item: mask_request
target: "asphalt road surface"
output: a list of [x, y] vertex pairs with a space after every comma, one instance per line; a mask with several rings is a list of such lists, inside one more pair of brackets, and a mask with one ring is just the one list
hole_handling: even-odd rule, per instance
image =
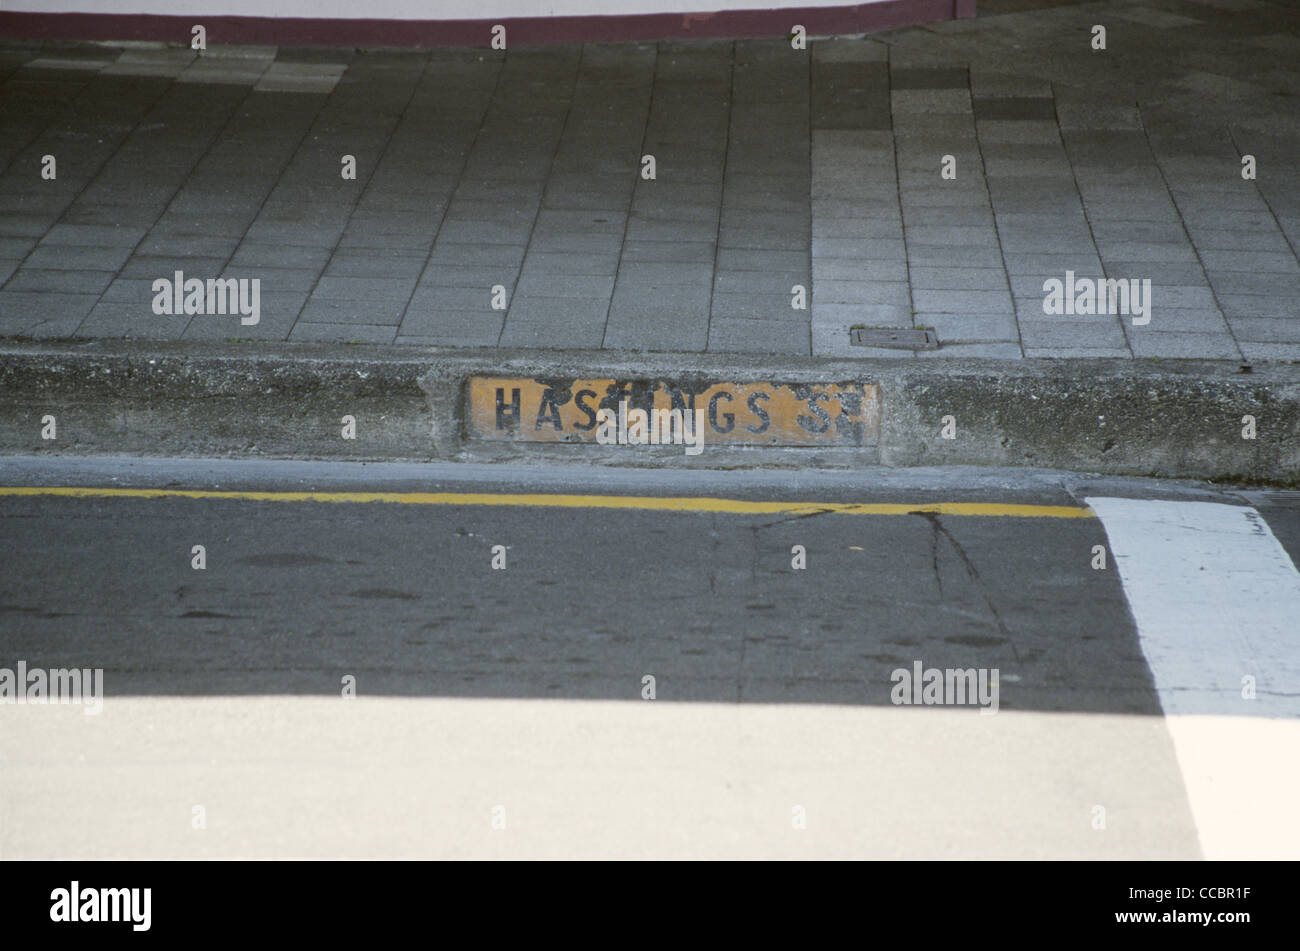
[[1300, 857], [1300, 832], [1294, 812], [1300, 713], [1300, 508], [1284, 493], [1222, 493], [1195, 486], [1029, 472], [671, 473], [535, 468], [52, 459], [0, 459], [0, 670], [103, 669], [101, 704], [0, 704], [0, 857], [408, 856], [703, 857]]

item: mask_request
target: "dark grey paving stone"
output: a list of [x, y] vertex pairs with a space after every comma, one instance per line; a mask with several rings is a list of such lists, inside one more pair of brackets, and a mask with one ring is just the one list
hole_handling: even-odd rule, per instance
[[531, 252], [526, 256], [520, 276], [521, 280], [529, 278], [556, 275], [580, 275], [612, 277], [617, 273], [620, 257], [617, 252], [609, 252], [601, 254]]
[[129, 228], [106, 225], [74, 224], [60, 223], [53, 226], [41, 241], [42, 246], [56, 245], [86, 247], [133, 247], [139, 243], [146, 233], [143, 228]]
[[221, 270], [221, 278], [256, 279], [260, 281], [263, 294], [270, 293], [290, 293], [299, 295], [304, 299], [314, 287], [318, 278], [318, 273], [315, 269], [301, 268], [264, 268], [231, 265]]
[[[152, 339], [179, 339], [191, 320], [196, 318], [189, 315], [155, 315], [148, 304], [121, 300], [105, 300], [97, 303], [75, 333], [79, 337], [118, 337]], [[229, 321], [233, 328], [239, 326], [239, 317], [227, 315], [223, 317], [213, 317], [205, 319]]]
[[36, 246], [37, 242], [35, 238], [25, 237], [0, 237], [0, 258], [11, 258], [20, 259], [26, 256]]
[[525, 245], [459, 243], [445, 242], [440, 240], [434, 248], [428, 263], [433, 266], [452, 266], [504, 268], [517, 269], [524, 260]]
[[755, 320], [775, 320], [800, 322], [805, 324], [809, 323], [809, 310], [795, 310], [791, 305], [792, 296], [787, 291], [764, 294], [714, 293], [711, 303], [711, 315], [712, 319], [725, 318], [735, 318]]
[[1040, 97], [977, 97], [972, 100], [976, 120], [1046, 120], [1055, 121], [1055, 103], [1052, 98]]
[[626, 284], [620, 283], [616, 285], [610, 308], [618, 310], [626, 307], [633, 310], [652, 304], [669, 307], [691, 307], [697, 310], [702, 321], [707, 320], [711, 292], [708, 285], [654, 284]]
[[495, 346], [505, 322], [505, 313], [497, 311], [435, 311], [418, 309], [413, 306], [407, 312], [398, 329], [398, 342], [402, 342], [403, 338], [428, 337], [440, 338], [438, 342], [448, 345], [479, 346]]
[[[422, 251], [427, 252], [434, 242], [433, 223], [428, 230], [411, 233], [388, 233], [381, 229], [369, 230], [346, 230], [341, 238], [337, 247], [337, 251], [391, 250], [396, 252], [405, 251]], [[429, 219], [436, 224], [437, 218]]]
[[38, 291], [21, 291], [5, 289], [0, 292], [0, 322], [12, 333], [24, 333], [23, 327], [54, 323], [73, 332], [99, 300], [97, 294], [79, 294]]
[[342, 64], [348, 64], [353, 58], [356, 51], [351, 47], [339, 47], [321, 46], [319, 47], [281, 47], [276, 51], [275, 62], [282, 63]]
[[245, 240], [237, 246], [229, 260], [231, 267], [310, 269], [319, 272], [327, 265], [332, 252], [328, 247], [285, 244], [253, 240]]
[[140, 244], [133, 254], [139, 256], [170, 258], [210, 258], [229, 259], [239, 245], [239, 238], [234, 236], [184, 236], [176, 234], [161, 234], [155, 229]]
[[738, 271], [765, 272], [776, 270], [785, 272], [806, 270], [809, 264], [809, 253], [805, 250], [779, 250], [725, 247], [717, 251], [717, 267], [719, 271], [734, 272]]
[[580, 326], [589, 330], [594, 327], [603, 328], [609, 308], [609, 300], [603, 297], [581, 298], [562, 298], [518, 297], [511, 303], [506, 322], [507, 330], [513, 322], [535, 324], [554, 323], [556, 327]]
[[806, 295], [811, 285], [807, 270], [793, 271], [767, 271], [763, 272], [747, 271], [733, 271], [718, 269], [714, 277], [713, 288], [715, 295], [722, 294], [760, 295], [767, 296], [784, 296], [788, 302], [792, 295], [792, 286], [802, 285]]
[[634, 214], [629, 219], [626, 234], [626, 242], [714, 243], [718, 236], [717, 222], [693, 222], [642, 218]]
[[967, 68], [962, 66], [919, 68], [892, 68], [889, 74], [889, 81], [892, 89], [947, 89], [968, 87], [969, 81]]
[[570, 321], [560, 325], [548, 320], [528, 321], [508, 319], [500, 338], [500, 345], [506, 347], [556, 348], [561, 349], [599, 349], [603, 336], [603, 321]]
[[323, 276], [332, 277], [366, 278], [370, 279], [391, 278], [401, 279], [418, 277], [423, 269], [428, 255], [423, 250], [364, 249], [336, 250], [330, 259]]
[[263, 294], [261, 302], [258, 324], [245, 325], [238, 318], [231, 322], [230, 318], [221, 315], [209, 316], [195, 316], [182, 335], [182, 340], [273, 340], [282, 341], [288, 339], [303, 300], [295, 295], [275, 295]]
[[258, 220], [251, 225], [246, 233], [247, 241], [332, 249], [337, 243], [345, 227], [341, 224], [330, 226], [305, 226], [292, 222], [269, 220]]
[[[148, 309], [159, 293], [154, 291], [153, 284], [160, 276], [174, 281], [174, 273], [164, 275], [156, 275], [145, 278], [132, 278], [116, 277], [105, 290], [102, 296], [104, 301], [131, 302]], [[184, 275], [187, 281], [190, 277], [201, 277], [197, 274]]]
[[[408, 312], [445, 311], [463, 313], [504, 313], [504, 311], [494, 311], [491, 305], [493, 296], [490, 286], [476, 287], [441, 286], [421, 284], [416, 288], [409, 305]], [[510, 284], [505, 284], [507, 295], [507, 305], [509, 305], [511, 288]]]
[[632, 307], [624, 300], [611, 310], [604, 338], [604, 348], [662, 352], [683, 351], [699, 352], [706, 349], [708, 337], [708, 321], [697, 307], [657, 305], [653, 302], [639, 302], [640, 306]]
[[[711, 240], [698, 242], [675, 242], [627, 240], [622, 247], [621, 264], [625, 267], [630, 265], [686, 263], [711, 266], [718, 254], [715, 243]], [[744, 254], [751, 252], [738, 252]]]
[[6, 291], [22, 291], [82, 295], [100, 295], [108, 286], [113, 279], [112, 271], [84, 271], [50, 270], [23, 267], [16, 270], [5, 286]]
[[527, 297], [584, 298], [603, 298], [607, 300], [612, 293], [615, 280], [613, 276], [571, 275], [553, 274], [522, 276], [515, 287], [515, 300]]
[[401, 322], [407, 306], [407, 299], [363, 299], [319, 298], [314, 295], [306, 300], [299, 316], [301, 320], [316, 323], [387, 325], [396, 326]]
[[322, 276], [317, 283], [312, 296], [313, 300], [331, 299], [386, 301], [399, 301], [404, 304], [411, 296], [416, 284], [416, 278], [374, 278]]
[[508, 288], [515, 282], [515, 267], [473, 267], [430, 265], [422, 272], [417, 286], [422, 289], [426, 287], [459, 287], [483, 290], [499, 284]]
[[710, 322], [708, 347], [709, 352], [735, 352], [804, 355], [811, 354], [810, 328], [808, 324], [779, 321], [732, 319], [715, 319]]
[[132, 247], [39, 246], [26, 259], [25, 265], [31, 268], [57, 270], [104, 270], [114, 272], [120, 269], [132, 252]]
[[288, 339], [292, 341], [386, 344], [392, 344], [396, 338], [396, 327], [392, 325], [383, 325], [316, 323], [299, 320], [293, 327]]
[[707, 291], [713, 280], [714, 270], [712, 261], [696, 263], [686, 262], [630, 262], [625, 260], [619, 269], [618, 280], [620, 286], [637, 285], [670, 285], [687, 286], [696, 285]]
[[177, 257], [146, 255], [136, 255], [129, 259], [118, 276], [124, 279], [145, 279], [152, 280], [160, 278], [174, 279], [175, 272], [180, 271], [188, 277], [211, 277], [221, 273], [226, 263], [226, 257]]
[[1290, 318], [1255, 318], [1241, 317], [1229, 318], [1227, 322], [1233, 334], [1238, 341], [1300, 343], [1300, 316]]
[[1217, 299], [1224, 314], [1230, 318], [1287, 318], [1300, 321], [1300, 301], [1293, 297], [1246, 294], [1229, 294], [1219, 293]]

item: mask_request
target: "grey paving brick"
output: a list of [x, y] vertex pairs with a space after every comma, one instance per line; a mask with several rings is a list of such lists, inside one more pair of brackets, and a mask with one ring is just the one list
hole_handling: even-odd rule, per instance
[[1122, 350], [1127, 354], [1128, 343], [1117, 318], [1093, 318], [1045, 317], [1038, 319], [1020, 317], [1019, 324], [1021, 338], [1027, 357], [1031, 350], [1058, 349]]
[[118, 300], [104, 300], [95, 305], [75, 333], [79, 337], [96, 337], [162, 339], [179, 339], [191, 320], [200, 319], [219, 321], [230, 324], [232, 328], [239, 326], [239, 318], [235, 316], [170, 316], [153, 314], [147, 304]]
[[755, 320], [776, 320], [809, 323], [808, 310], [797, 310], [791, 307], [791, 295], [787, 292], [778, 292], [763, 294], [725, 293], [715, 292], [712, 298], [710, 312], [713, 319], [724, 318], [735, 318]]
[[408, 303], [405, 299], [368, 298], [364, 299], [321, 298], [314, 296], [307, 299], [301, 311], [300, 320], [312, 323], [322, 323], [396, 326], [401, 322]]
[[389, 344], [394, 342], [396, 337], [396, 329], [393, 325], [381, 324], [354, 324], [314, 323], [300, 319], [292, 328], [289, 339], [293, 341], [316, 342], [354, 342], [380, 344]]
[[85, 247], [133, 247], [139, 243], [146, 233], [145, 229], [108, 226], [109, 225], [78, 225], [62, 223], [53, 226], [41, 241], [41, 246], [58, 245]]
[[949, 344], [942, 344], [938, 350], [916, 351], [916, 358], [935, 359], [1021, 359], [1023, 355], [1020, 345], [1014, 342], [974, 342], [970, 343], [957, 342]]
[[1067, 360], [1072, 359], [1131, 358], [1132, 355], [1128, 348], [1072, 347], [1046, 347], [1036, 348], [1025, 345], [1023, 349], [1025, 357], [1031, 359], [1052, 359]]
[[579, 298], [603, 298], [607, 300], [612, 294], [615, 280], [613, 276], [605, 276], [558, 274], [544, 275], [532, 274], [520, 279], [515, 289], [516, 300], [525, 297]]
[[700, 263], [672, 262], [661, 263], [645, 262], [624, 262], [619, 269], [618, 279], [620, 286], [643, 284], [687, 286], [701, 286], [706, 292], [712, 283], [714, 275], [713, 263], [709, 261]]
[[701, 321], [707, 321], [711, 295], [707, 284], [681, 285], [628, 284], [620, 283], [615, 286], [611, 307], [617, 309], [627, 308], [632, 310], [649, 306], [682, 307], [694, 308], [699, 314]]
[[625, 300], [615, 301], [611, 309], [603, 343], [605, 348], [663, 352], [682, 351], [700, 352], [706, 349], [708, 337], [708, 318], [697, 307], [656, 305], [652, 302], [641, 302]]
[[955, 290], [1006, 291], [1008, 287], [1007, 274], [1000, 268], [933, 268], [913, 267], [910, 271], [911, 284], [915, 290]]
[[524, 259], [525, 245], [491, 244], [459, 244], [439, 241], [434, 247], [428, 263], [434, 266], [455, 266], [518, 269]]
[[483, 312], [417, 310], [413, 307], [408, 310], [398, 329], [397, 342], [422, 342], [450, 346], [496, 346], [506, 319], [504, 312], [487, 311]]
[[38, 292], [81, 295], [100, 295], [114, 277], [110, 271], [83, 271], [49, 270], [23, 267], [16, 270], [5, 286], [5, 291], [18, 292]]
[[514, 266], [482, 267], [469, 267], [429, 265], [422, 273], [418, 283], [418, 287], [461, 287], [482, 290], [499, 284], [509, 288], [515, 281], [515, 270]]
[[714, 294], [755, 294], [771, 296], [783, 296], [788, 304], [792, 295], [792, 286], [801, 285], [804, 289], [806, 296], [810, 283], [806, 269], [794, 272], [769, 272], [731, 271], [719, 269], [713, 277]]
[[1300, 301], [1293, 297], [1231, 294], [1219, 293], [1218, 300], [1222, 311], [1230, 319], [1241, 317], [1282, 318], [1300, 320]]
[[98, 295], [16, 290], [6, 289], [0, 292], [0, 326], [4, 327], [6, 333], [27, 334], [27, 328], [44, 327], [48, 330], [55, 327], [68, 333], [47, 333], [43, 335], [69, 336], [89, 313], [98, 300]]
[[819, 307], [828, 304], [882, 304], [898, 306], [908, 306], [912, 300], [907, 284], [899, 282], [859, 281], [819, 281], [812, 287], [812, 299], [815, 307]]
[[277, 294], [272, 297], [267, 294], [261, 302], [258, 324], [244, 325], [236, 318], [233, 324], [221, 317], [195, 317], [188, 325], [182, 335], [181, 340], [273, 340], [282, 341], [288, 339], [302, 305], [301, 296]]
[[732, 352], [807, 355], [811, 352], [810, 329], [807, 324], [778, 321], [731, 319], [715, 319], [710, 323], [708, 346], [709, 352]]
[[1292, 319], [1237, 317], [1227, 321], [1233, 335], [1244, 346], [1245, 341], [1256, 342], [1300, 343], [1300, 320]]
[[967, 88], [969, 81], [966, 66], [954, 66], [952, 67], [924, 68], [895, 68], [890, 71], [889, 78], [891, 88], [895, 90], [906, 89], [936, 89]]
[[[714, 241], [688, 242], [636, 241], [629, 239], [622, 247], [621, 261], [624, 266], [647, 264], [688, 263], [712, 266], [716, 256], [718, 267], [739, 270], [749, 265], [754, 270], [765, 270], [779, 262], [802, 258], [805, 262], [808, 256], [806, 252], [724, 249], [718, 250]], [[790, 266], [786, 263], [778, 266]]]
[[[229, 250], [231, 267], [314, 269], [318, 272], [324, 269], [330, 258], [329, 247], [283, 244], [246, 240], [235, 249]], [[221, 247], [224, 245], [215, 245], [211, 247]]]
[[[153, 284], [157, 277], [145, 278], [127, 278], [119, 277], [112, 280], [101, 296], [107, 301], [134, 302], [149, 309], [158, 292], [153, 289]], [[186, 275], [186, 280], [199, 274]], [[171, 274], [156, 276], [172, 278]]]
[[[409, 309], [413, 311], [440, 310], [459, 313], [471, 313], [481, 311], [487, 313], [502, 313], [492, 309], [493, 295], [490, 286], [478, 287], [458, 287], [421, 284], [415, 290], [410, 302]], [[507, 284], [506, 304], [510, 304], [510, 288]]]
[[962, 314], [998, 314], [1015, 315], [1009, 291], [968, 290], [962, 291], [914, 289], [912, 293], [913, 304], [918, 312]]
[[1228, 333], [1229, 326], [1217, 308], [1177, 308], [1163, 306], [1158, 297], [1153, 300], [1150, 310], [1150, 323], [1139, 326], [1133, 325], [1131, 317], [1125, 318], [1128, 325], [1133, 328], [1131, 332], [1182, 332], [1205, 333]]
[[1239, 346], [1247, 359], [1253, 361], [1300, 361], [1300, 344], [1267, 342], [1243, 341]]
[[855, 261], [839, 259], [823, 260], [814, 261], [812, 276], [815, 284], [825, 281], [848, 281], [852, 282], [865, 281], [900, 282], [908, 280], [908, 269], [905, 263], [893, 262], [871, 261]]
[[399, 301], [404, 304], [411, 296], [416, 284], [416, 278], [371, 278], [322, 276], [317, 283], [312, 296], [313, 300], [326, 299], [367, 300], [375, 301], [388, 300]]
[[535, 252], [527, 254], [520, 275], [521, 279], [542, 276], [563, 275], [614, 277], [617, 273], [620, 257], [617, 252], [600, 254], [584, 253], [556, 253]]
[[1251, 272], [1208, 271], [1207, 275], [1215, 292], [1220, 298], [1253, 295], [1268, 297], [1290, 297], [1293, 301], [1300, 300], [1300, 275], [1270, 274], [1258, 274]]
[[1275, 253], [1259, 251], [1229, 251], [1200, 248], [1200, 255], [1203, 265], [1209, 270], [1234, 271], [1248, 271], [1259, 275], [1274, 274], [1282, 274], [1293, 275], [1300, 274], [1300, 264], [1290, 251]]
[[118, 271], [130, 255], [132, 248], [124, 246], [74, 246], [44, 245], [36, 248], [24, 262], [25, 266], [38, 269], [83, 271], [88, 270]]
[[419, 277], [428, 255], [422, 250], [374, 249], [361, 250], [351, 249], [337, 251], [331, 256], [324, 273], [324, 277], [379, 278], [414, 278]]
[[1015, 342], [1018, 350], [1019, 335], [1016, 320], [1011, 314], [991, 315], [948, 314], [919, 311], [914, 316], [914, 326], [933, 328], [942, 343], [953, 342]]
[[579, 328], [590, 334], [594, 333], [597, 337], [595, 342], [588, 341], [587, 346], [599, 346], [599, 338], [602, 334], [609, 307], [609, 300], [603, 297], [583, 298], [565, 298], [517, 297], [508, 311], [506, 322], [507, 333], [513, 323], [536, 325], [552, 324], [557, 330]]
[[830, 238], [821, 238], [813, 237], [812, 242], [812, 255], [814, 260], [837, 259], [860, 261], [889, 261], [904, 263], [907, 259], [907, 249], [901, 240]]
[[1216, 359], [1237, 360], [1242, 358], [1242, 354], [1235, 340], [1229, 334], [1171, 333], [1130, 334], [1130, 344], [1135, 357], [1141, 358], [1154, 357], [1176, 359]]

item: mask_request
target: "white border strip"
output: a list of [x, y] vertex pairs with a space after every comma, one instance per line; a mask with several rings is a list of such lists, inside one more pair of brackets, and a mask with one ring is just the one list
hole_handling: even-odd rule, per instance
[[[1300, 823], [1295, 810], [1300, 782], [1300, 574], [1259, 513], [1249, 507], [1212, 503], [1090, 498], [1086, 501], [1103, 523], [1175, 747], [1206, 858], [1300, 858]], [[1255, 700], [1245, 697], [1245, 677], [1254, 677]]]

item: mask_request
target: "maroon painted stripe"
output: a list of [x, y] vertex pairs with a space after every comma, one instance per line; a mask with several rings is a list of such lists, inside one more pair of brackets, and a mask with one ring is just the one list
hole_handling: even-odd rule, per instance
[[315, 19], [230, 16], [0, 12], [0, 36], [49, 39], [166, 41], [189, 44], [193, 25], [200, 23], [206, 28], [208, 42], [246, 44], [425, 47], [440, 46], [489, 46], [491, 26], [504, 24], [510, 45], [682, 38], [784, 36], [795, 23], [802, 24], [810, 35], [855, 34], [974, 15], [975, 0], [887, 0], [844, 7], [796, 7], [779, 9], [599, 16], [570, 16], [456, 20]]

